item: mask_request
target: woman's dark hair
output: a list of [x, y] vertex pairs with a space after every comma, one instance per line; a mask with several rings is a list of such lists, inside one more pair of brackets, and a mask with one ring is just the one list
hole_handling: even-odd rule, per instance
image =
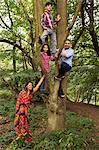
[[[33, 83], [31, 81], [27, 81], [25, 85], [24, 86], [24, 90], [27, 92], [28, 91], [27, 86], [29, 83]], [[33, 92], [33, 87], [31, 91], [30, 92], [30, 96]]]
[[48, 47], [47, 55], [50, 56], [51, 56], [50, 48], [49, 45], [47, 44], [43, 44], [41, 48], [41, 52], [44, 52], [44, 50], [43, 50], [45, 45], [47, 45]]
[[45, 7], [51, 5], [52, 7], [52, 3], [51, 2], [47, 2], [45, 5]]

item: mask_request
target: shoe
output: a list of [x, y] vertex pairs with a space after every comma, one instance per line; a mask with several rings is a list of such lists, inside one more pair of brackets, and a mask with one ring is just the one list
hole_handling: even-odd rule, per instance
[[57, 75], [55, 78], [55, 79], [60, 81], [65, 78], [65, 76]]
[[64, 79], [65, 77], [66, 76], [62, 76], [61, 79]]
[[55, 76], [55, 79], [61, 81], [61, 78], [57, 76]]
[[41, 38], [39, 37], [38, 43], [42, 45], [43, 44]]
[[40, 89], [41, 95], [44, 95], [49, 96], [49, 94], [50, 93], [46, 92], [46, 89], [42, 89], [41, 91]]
[[60, 89], [59, 93], [58, 91], [58, 96], [62, 98], [66, 97], [65, 96], [65, 94], [64, 94], [62, 89]]
[[44, 94], [47, 96], [49, 96], [49, 93], [45, 92]]
[[58, 95], [62, 98], [64, 98], [66, 96], [63, 94]]

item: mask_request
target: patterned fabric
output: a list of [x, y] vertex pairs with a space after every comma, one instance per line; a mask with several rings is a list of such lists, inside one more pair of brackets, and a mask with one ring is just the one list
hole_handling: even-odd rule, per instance
[[32, 97], [31, 96], [27, 96], [26, 90], [25, 92], [24, 90], [20, 92], [16, 103], [16, 113], [14, 123], [15, 127], [16, 135], [20, 137], [24, 137], [24, 135], [27, 135], [27, 139], [26, 139], [28, 142], [32, 140], [31, 134], [29, 129], [28, 122], [28, 108]]
[[52, 29], [53, 27], [53, 17], [49, 12], [45, 11], [42, 15], [41, 20], [41, 24], [44, 30], [45, 29], [49, 28]]
[[53, 56], [48, 56], [47, 53], [43, 52], [39, 53], [41, 54], [41, 59], [43, 66], [47, 73], [51, 72], [50, 71], [49, 59], [50, 60], [54, 60], [56, 58]]

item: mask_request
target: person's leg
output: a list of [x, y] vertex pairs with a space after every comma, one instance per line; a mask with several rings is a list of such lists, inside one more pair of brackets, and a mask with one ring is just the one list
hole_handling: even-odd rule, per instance
[[56, 39], [56, 35], [55, 31], [52, 30], [51, 35], [51, 53], [54, 54], [56, 53], [56, 47], [57, 43]]
[[66, 72], [70, 71], [71, 67], [72, 66], [70, 66], [66, 63], [62, 62], [60, 67], [59, 70], [59, 74], [54, 78], [61, 80], [63, 78], [64, 78]]
[[45, 42], [45, 40], [49, 34], [48, 30], [44, 30], [40, 38], [42, 42], [43, 45]]
[[65, 74], [65, 67], [63, 63], [61, 63], [59, 70], [59, 72], [57, 76], [54, 78], [61, 80], [61, 78], [64, 78]]
[[71, 66], [70, 66], [66, 63], [64, 63], [64, 65], [65, 73], [71, 70]]
[[65, 96], [65, 95], [62, 88], [62, 82], [60, 81], [59, 91], [58, 92], [58, 96], [60, 96], [62, 98], [66, 97]]
[[40, 89], [41, 92], [45, 92], [45, 78], [41, 84]]
[[65, 75], [65, 67], [64, 63], [61, 63], [61, 65], [59, 69], [59, 76], [61, 77]]

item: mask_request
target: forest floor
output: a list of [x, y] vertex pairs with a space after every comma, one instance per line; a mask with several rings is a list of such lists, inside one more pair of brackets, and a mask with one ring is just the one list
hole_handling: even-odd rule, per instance
[[96, 138], [95, 140], [98, 144], [99, 142], [99, 106], [97, 106], [90, 104], [86, 104], [81, 102], [77, 102], [67, 101], [66, 104], [66, 108], [68, 111], [75, 112], [81, 115], [85, 116], [94, 120], [96, 125], [95, 136]]
[[[98, 145], [99, 143], [99, 137], [98, 139], [99, 135], [99, 106], [95, 106], [90, 104], [88, 104], [77, 102], [67, 101], [66, 104], [66, 110], [71, 112], [75, 112], [83, 116], [85, 116], [89, 118], [90, 118], [95, 121], [96, 128], [95, 131], [95, 135], [96, 139], [95, 137], [95, 143], [96, 141]], [[3, 134], [1, 133], [8, 131], [11, 125], [12, 124], [14, 123], [10, 122], [9, 118], [7, 117], [0, 116], [0, 133]], [[34, 106], [41, 104], [39, 102], [35, 102]], [[64, 100], [65, 102], [65, 99]]]
[[73, 112], [79, 113], [81, 115], [86, 116], [92, 119], [96, 122], [97, 127], [99, 127], [99, 106], [97, 106], [90, 104], [86, 104], [81, 102], [77, 102], [67, 101], [66, 104], [66, 109]]

